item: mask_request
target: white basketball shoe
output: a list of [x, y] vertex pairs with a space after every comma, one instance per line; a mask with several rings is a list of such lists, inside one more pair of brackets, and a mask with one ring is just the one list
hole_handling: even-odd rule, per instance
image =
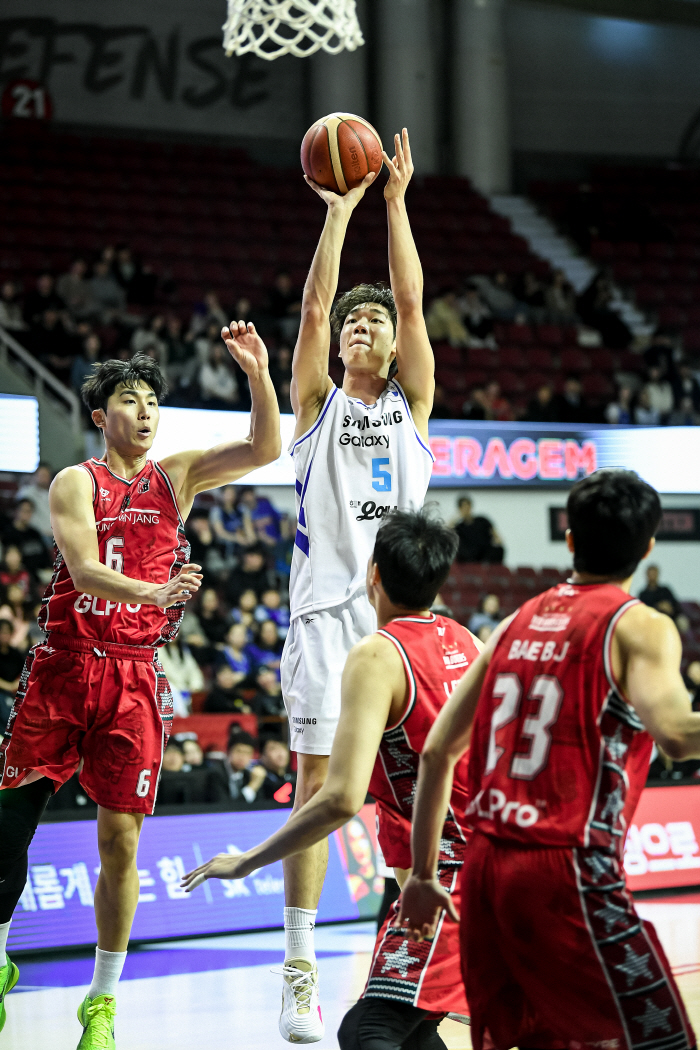
[[283, 1038], [290, 1043], [313, 1043], [322, 1039], [325, 1031], [319, 999], [318, 972], [317, 967], [304, 960], [292, 960], [285, 963], [282, 968], [272, 970], [283, 975], [282, 1007], [279, 1022], [279, 1031]]

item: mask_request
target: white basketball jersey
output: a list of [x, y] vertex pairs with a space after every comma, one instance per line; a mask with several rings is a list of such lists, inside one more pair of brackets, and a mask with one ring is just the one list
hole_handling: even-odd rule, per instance
[[367, 565], [381, 520], [394, 510], [417, 510], [422, 507], [431, 474], [434, 457], [416, 430], [403, 389], [391, 379], [375, 405], [367, 405], [333, 386], [314, 425], [291, 446], [296, 476], [296, 499], [298, 522], [290, 578], [291, 617], [340, 605], [365, 587]]

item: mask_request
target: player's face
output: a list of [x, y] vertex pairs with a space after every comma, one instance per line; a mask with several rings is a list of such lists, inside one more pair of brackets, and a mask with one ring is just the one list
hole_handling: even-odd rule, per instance
[[377, 304], [368, 303], [347, 314], [340, 336], [340, 356], [347, 371], [372, 372], [370, 373], [386, 376], [391, 362], [396, 354], [394, 330], [391, 318], [385, 308]]
[[105, 441], [110, 445], [128, 454], [146, 453], [151, 447], [156, 434], [159, 418], [159, 409], [156, 395], [147, 384], [142, 382], [138, 384], [120, 385], [109, 398], [106, 412], [98, 411], [102, 417]]

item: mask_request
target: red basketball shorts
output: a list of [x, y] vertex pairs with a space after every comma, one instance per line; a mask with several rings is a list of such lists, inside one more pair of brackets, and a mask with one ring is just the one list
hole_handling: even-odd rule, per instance
[[28, 655], [0, 753], [1, 788], [18, 787], [35, 771], [60, 785], [69, 779], [83, 761], [79, 779], [87, 794], [100, 806], [120, 812], [152, 813], [164, 750], [172, 722], [172, 695], [155, 649], [52, 635], [45, 644], [35, 646]]
[[[451, 1012], [467, 1015], [468, 1011], [463, 985], [459, 978], [460, 941], [459, 925], [442, 912], [434, 939], [417, 943], [407, 937], [405, 930], [393, 926], [400, 909], [400, 898], [392, 906], [377, 938], [369, 977], [362, 997], [386, 999], [403, 1002], [439, 1015]], [[458, 911], [460, 907], [458, 890], [459, 868], [439, 872], [440, 882], [450, 891]]]
[[471, 1037], [475, 1050], [481, 1050], [488, 1034], [497, 1050], [515, 1047], [564, 1047], [576, 1050], [689, 1050], [696, 1042], [669, 965], [653, 926], [637, 915], [618, 860], [597, 850], [551, 848], [527, 849], [499, 844], [478, 833], [472, 836], [466, 852], [462, 882], [461, 942], [463, 974], [472, 1017]]

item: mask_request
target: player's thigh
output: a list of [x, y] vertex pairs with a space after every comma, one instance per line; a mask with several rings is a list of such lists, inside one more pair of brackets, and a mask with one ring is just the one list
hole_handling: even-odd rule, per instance
[[3, 787], [19, 787], [33, 771], [61, 785], [70, 777], [78, 766], [80, 742], [87, 727], [87, 698], [94, 685], [91, 661], [84, 654], [52, 649], [47, 646], [36, 646], [28, 654], [0, 752]]
[[88, 794], [102, 808], [120, 813], [152, 814], [161, 767], [163, 751], [168, 738], [172, 721], [172, 695], [159, 664], [142, 661], [127, 661], [107, 657], [99, 695], [95, 700], [96, 714], [82, 744], [84, 764], [80, 779]]

